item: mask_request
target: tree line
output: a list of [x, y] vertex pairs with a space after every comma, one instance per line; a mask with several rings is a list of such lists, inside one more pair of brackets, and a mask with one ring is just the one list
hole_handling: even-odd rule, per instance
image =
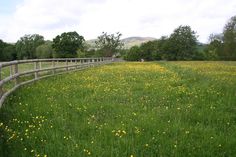
[[118, 32], [114, 34], [109, 34], [104, 32], [96, 39], [94, 47], [85, 42], [84, 37], [75, 32], [65, 32], [60, 35], [58, 35], [51, 41], [45, 40], [43, 36], [38, 34], [26, 35], [22, 37], [14, 44], [6, 43], [0, 39], [0, 61], [7, 61], [19, 59], [53, 58], [91, 57], [122, 57], [126, 60], [133, 61], [139, 61], [142, 59], [149, 61], [156, 60], [236, 60], [236, 16], [233, 16], [226, 24], [221, 34], [211, 34], [209, 37], [209, 44], [202, 44], [198, 42], [196, 32], [192, 30], [190, 26], [180, 26], [173, 31], [173, 33], [168, 36], [164, 36], [159, 39], [141, 44], [141, 46], [134, 46], [129, 49], [123, 49], [124, 44], [121, 39], [122, 34]]
[[140, 61], [141, 59], [148, 60], [208, 60], [236, 60], [236, 15], [227, 22], [221, 34], [211, 34], [209, 37], [209, 44], [202, 44], [197, 41], [197, 37], [196, 32], [192, 30], [190, 26], [180, 26], [174, 30], [174, 32], [169, 36], [164, 36], [157, 40], [151, 41], [144, 43], [140, 46], [133, 46], [125, 53], [124, 58], [130, 61]]
[[22, 37], [14, 44], [7, 43], [1, 40], [0, 41], [0, 61], [8, 61], [12, 60], [45, 58], [64, 58], [85, 57], [109, 57], [120, 50], [123, 45], [120, 39], [121, 35], [119, 32], [115, 34], [108, 34], [104, 32], [100, 35], [96, 41], [96, 49], [91, 49], [90, 47], [85, 41], [84, 37], [80, 35], [76, 32], [65, 32], [60, 35], [57, 35], [52, 41], [48, 41], [50, 40], [45, 41], [44, 37], [38, 34], [26, 35]]

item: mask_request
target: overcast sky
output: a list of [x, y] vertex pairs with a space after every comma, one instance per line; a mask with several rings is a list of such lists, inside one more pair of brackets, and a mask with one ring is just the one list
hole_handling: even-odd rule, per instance
[[194, 31], [196, 31], [199, 36], [198, 40], [202, 42], [206, 42], [210, 33], [220, 33], [228, 19], [236, 14], [236, 0], [0, 0], [0, 39], [9, 42], [15, 42], [22, 36], [26, 34], [32, 34], [36, 33], [42, 35], [47, 39], [51, 40], [57, 35], [67, 31], [77, 31], [79, 34], [84, 36], [86, 40], [95, 38], [103, 32], [103, 31], [111, 33], [120, 32], [123, 34], [123, 38], [132, 36], [153, 37], [159, 38], [164, 35], [170, 35], [177, 26], [182, 25], [190, 25]]

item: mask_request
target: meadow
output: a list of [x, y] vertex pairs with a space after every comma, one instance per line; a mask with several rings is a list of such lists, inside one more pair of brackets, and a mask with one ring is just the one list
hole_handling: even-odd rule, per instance
[[80, 71], [51, 77], [23, 87], [19, 89], [10, 96], [0, 110], [0, 157], [84, 157], [88, 156], [95, 157], [165, 157], [169, 156], [179, 157], [190, 156], [219, 157], [236, 156], [236, 62], [147, 62], [143, 63], [135, 62], [127, 62], [123, 63], [114, 63]]

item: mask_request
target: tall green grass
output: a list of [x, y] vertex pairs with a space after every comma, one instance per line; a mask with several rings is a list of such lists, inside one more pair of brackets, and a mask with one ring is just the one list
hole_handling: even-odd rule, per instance
[[0, 112], [0, 156], [9, 157], [41, 156], [58, 157], [72, 156], [136, 157], [174, 156], [178, 157], [189, 156], [236, 156], [236, 88], [236, 62], [158, 62], [156, 63], [116, 63], [82, 71], [49, 78], [21, 88], [9, 97]]

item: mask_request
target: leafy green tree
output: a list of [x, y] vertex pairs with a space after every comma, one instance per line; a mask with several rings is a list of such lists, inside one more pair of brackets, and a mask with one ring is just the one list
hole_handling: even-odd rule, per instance
[[203, 57], [204, 55], [204, 60], [218, 60], [224, 58], [223, 55], [224, 57], [224, 47], [223, 38], [223, 34], [211, 34], [209, 37], [209, 43], [204, 50]]
[[141, 46], [140, 47], [136, 46], [133, 46], [127, 53], [125, 59], [128, 60], [133, 61], [137, 61], [143, 59], [148, 61], [153, 60], [158, 60], [165, 59], [166, 56], [165, 55], [167, 52], [166, 43], [168, 42], [168, 38], [163, 36], [160, 39], [152, 41], [149, 41], [145, 43], [141, 44]]
[[236, 60], [236, 16], [233, 16], [228, 22], [225, 26], [224, 29], [223, 33], [224, 35], [223, 39], [224, 45], [224, 54], [225, 58], [223, 59], [230, 60]]
[[0, 60], [3, 61], [4, 60], [4, 56], [3, 51], [7, 44], [3, 41], [0, 39]]
[[80, 36], [77, 32], [73, 31], [75, 32], [68, 32], [62, 33], [62, 34], [57, 36], [53, 39], [53, 43], [52, 46], [56, 52], [56, 56], [59, 57], [67, 58], [72, 57], [77, 57], [77, 50], [83, 50], [83, 46], [84, 42], [85, 41], [83, 36]]
[[7, 44], [7, 45], [3, 50], [3, 57], [4, 59], [2, 60], [9, 61], [16, 60], [17, 58], [17, 54], [15, 45], [11, 44]]
[[44, 43], [46, 44], [43, 44], [37, 47], [36, 50], [36, 57], [39, 58], [52, 58], [55, 52], [52, 47], [52, 42], [48, 41], [46, 42]]
[[129, 50], [126, 54], [124, 58], [125, 60], [132, 61], [140, 61], [141, 57], [140, 51], [141, 51], [139, 46], [134, 46], [129, 49]]
[[143, 59], [147, 61], [155, 60], [159, 60], [163, 58], [164, 58], [163, 55], [165, 52], [165, 44], [167, 39], [166, 37], [162, 37], [162, 38], [157, 40], [151, 41], [149, 41], [145, 43], [141, 44], [141, 46], [140, 47], [136, 46], [131, 47], [129, 51], [127, 53], [125, 57], [126, 60], [135, 61], [137, 61]]
[[34, 35], [26, 35], [20, 38], [20, 40], [18, 40], [16, 44], [17, 58], [20, 59], [32, 59], [36, 58], [36, 48], [40, 45], [44, 44], [45, 40], [44, 42], [44, 37], [40, 35], [36, 34], [32, 34]]
[[176, 29], [175, 29], [173, 33], [171, 34], [167, 44], [167, 59], [172, 60], [191, 60], [194, 56], [196, 54], [197, 48], [196, 50], [197, 44], [197, 37], [195, 32], [193, 31], [192, 30], [190, 26], [180, 26]]
[[155, 60], [159, 60], [168, 58], [166, 56], [166, 55], [168, 51], [167, 45], [169, 38], [165, 36], [163, 36], [159, 39], [151, 42], [156, 46], [152, 46], [154, 47], [152, 54], [152, 59]]
[[8, 61], [15, 60], [16, 58], [16, 54], [15, 45], [6, 43], [0, 39], [0, 61]]
[[142, 60], [143, 59], [149, 61], [154, 60], [153, 55], [156, 54], [157, 54], [157, 43], [153, 41], [148, 41], [148, 42], [141, 44], [140, 49], [140, 54], [139, 54]]
[[101, 53], [102, 51], [103, 56], [108, 57], [110, 57], [119, 51], [123, 46], [124, 45], [120, 38], [121, 38], [122, 34], [118, 32], [115, 34], [108, 34], [104, 32], [102, 32], [102, 35], [98, 36], [98, 38], [96, 42], [95, 40], [96, 46]]

